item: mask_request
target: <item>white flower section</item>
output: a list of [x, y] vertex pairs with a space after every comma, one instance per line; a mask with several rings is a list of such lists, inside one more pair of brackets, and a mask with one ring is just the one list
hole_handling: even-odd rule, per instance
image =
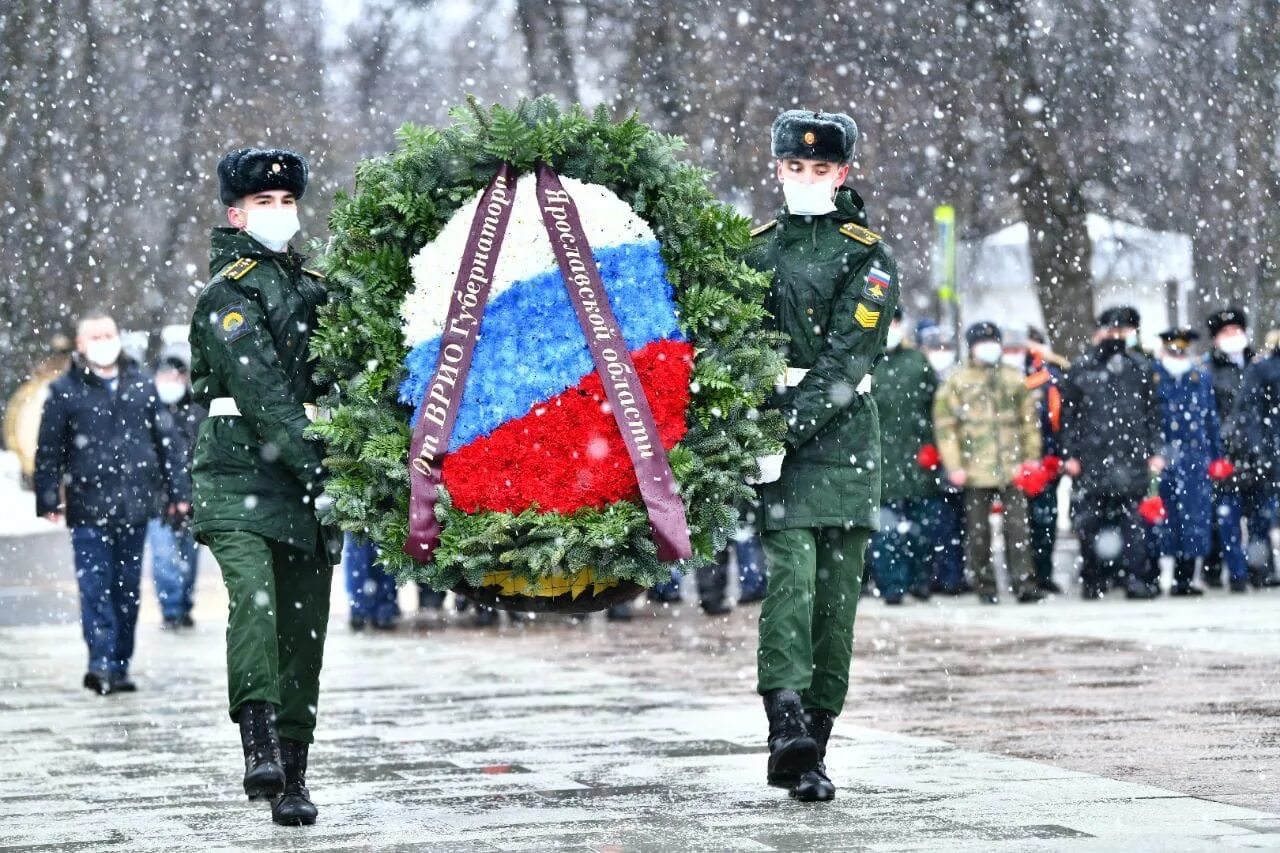
[[[472, 221], [483, 193], [478, 193], [457, 211], [435, 240], [423, 247], [410, 261], [414, 285], [401, 306], [402, 325], [406, 344], [411, 348], [442, 334], [453, 288], [461, 263]], [[556, 263], [537, 202], [535, 175], [530, 174], [519, 177], [509, 226], [496, 268], [489, 299], [493, 299], [517, 282], [555, 267]], [[575, 201], [590, 244], [595, 249], [656, 239], [650, 227], [623, 201], [602, 185], [588, 184], [562, 175], [561, 182]]]

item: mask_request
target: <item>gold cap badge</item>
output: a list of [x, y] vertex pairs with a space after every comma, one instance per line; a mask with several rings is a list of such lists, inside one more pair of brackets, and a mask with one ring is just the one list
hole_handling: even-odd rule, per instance
[[280, 162], [273, 163], [271, 168], [273, 173], [277, 173], [281, 172], [283, 167]]
[[805, 133], [803, 139], [805, 144], [809, 145], [813, 145], [816, 141], [816, 134], [811, 131]]

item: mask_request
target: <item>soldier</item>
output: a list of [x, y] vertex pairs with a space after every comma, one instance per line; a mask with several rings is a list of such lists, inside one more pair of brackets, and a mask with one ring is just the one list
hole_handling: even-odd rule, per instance
[[194, 397], [210, 412], [200, 429], [194, 462], [195, 534], [213, 550], [230, 597], [227, 656], [231, 719], [239, 723], [245, 759], [244, 789], [250, 799], [271, 798], [273, 820], [284, 825], [313, 824], [317, 813], [305, 785], [308, 748], [313, 739], [333, 565], [340, 554], [341, 538], [322, 528], [316, 513], [322, 491], [322, 446], [302, 435], [322, 389], [313, 381], [307, 346], [325, 293], [320, 274], [304, 269], [303, 260], [288, 244], [299, 229], [296, 207], [308, 184], [308, 164], [300, 154], [287, 150], [245, 148], [227, 154], [219, 164], [220, 195], [230, 226], [212, 229], [210, 280], [198, 298], [190, 335]]
[[762, 485], [763, 541], [769, 578], [759, 624], [758, 685], [769, 721], [768, 783], [790, 789], [792, 796], [807, 801], [832, 799], [836, 791], [825, 771], [825, 751], [835, 717], [842, 711], [847, 692], [854, 624], [868, 540], [877, 527], [880, 496], [880, 435], [876, 404], [870, 395], [871, 373], [883, 350], [899, 291], [896, 266], [878, 234], [867, 229], [863, 202], [855, 191], [841, 187], [849, 171], [857, 137], [856, 124], [847, 115], [793, 110], [781, 114], [772, 127], [772, 151], [786, 203], [778, 218], [756, 229], [745, 261], [755, 269], [774, 274], [767, 302], [771, 327], [790, 337], [782, 352], [788, 367], [770, 404], [782, 412], [788, 428], [782, 458], [761, 460], [774, 481]]
[[939, 515], [938, 454], [934, 437], [932, 410], [938, 378], [925, 355], [904, 342], [900, 309], [896, 310], [890, 327], [885, 357], [875, 369], [873, 393], [882, 426], [882, 501], [879, 530], [870, 543], [875, 581], [885, 604], [899, 605], [908, 591], [919, 600], [928, 600]]
[[[1261, 475], [1257, 449], [1251, 446], [1242, 431], [1236, 429], [1235, 410], [1247, 367], [1254, 361], [1255, 353], [1249, 345], [1247, 316], [1242, 309], [1231, 307], [1211, 314], [1206, 322], [1213, 345], [1204, 362], [1211, 375], [1224, 446], [1235, 468], [1232, 474], [1215, 484], [1215, 520], [1211, 550], [1204, 562], [1202, 575], [1211, 587], [1221, 587], [1223, 563], [1229, 568], [1231, 590], [1243, 593], [1251, 582], [1255, 588], [1277, 585], [1269, 535], [1274, 509]], [[1241, 529], [1242, 521], [1248, 532], [1247, 557]]]
[[1002, 506], [1005, 556], [1014, 590], [1020, 603], [1036, 603], [1043, 598], [1036, 581], [1030, 556], [1027, 495], [1014, 484], [1020, 466], [1040, 461], [1041, 443], [1034, 399], [1026, 387], [1024, 371], [1003, 363], [1002, 332], [992, 322], [978, 322], [965, 331], [970, 360], [947, 379], [937, 393], [933, 411], [939, 450], [951, 485], [964, 490], [967, 547], [966, 562], [976, 581], [981, 602], [998, 604], [998, 589], [992, 560], [990, 518], [993, 502], [998, 499]]
[[[1221, 480], [1222, 446], [1211, 376], [1190, 357], [1190, 346], [1200, 336], [1191, 329], [1170, 329], [1159, 334], [1164, 346], [1155, 365], [1156, 393], [1161, 418], [1162, 454], [1169, 462], [1161, 477], [1160, 491], [1168, 517], [1164, 522], [1153, 527], [1154, 550], [1151, 559], [1158, 554], [1174, 557], [1174, 584], [1169, 593], [1176, 596], [1199, 596], [1203, 592], [1192, 583], [1197, 558], [1205, 556], [1209, 552], [1213, 522], [1212, 480]], [[1158, 577], [1158, 563], [1152, 573]]]
[[1138, 506], [1147, 491], [1152, 475], [1158, 476], [1166, 464], [1160, 453], [1159, 411], [1151, 362], [1132, 345], [1137, 316], [1130, 307], [1109, 308], [1100, 315], [1094, 346], [1072, 364], [1063, 383], [1063, 426], [1060, 438], [1065, 458], [1064, 471], [1073, 478], [1072, 519], [1080, 539], [1082, 596], [1087, 600], [1103, 598], [1109, 577], [1103, 570], [1110, 570], [1129, 598], [1148, 599], [1158, 594], [1157, 578], [1150, 576]]

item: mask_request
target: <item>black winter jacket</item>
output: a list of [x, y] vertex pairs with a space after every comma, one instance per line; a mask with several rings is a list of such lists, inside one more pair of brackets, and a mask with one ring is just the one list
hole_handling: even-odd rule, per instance
[[1237, 434], [1253, 455], [1260, 475], [1264, 483], [1274, 488], [1280, 485], [1280, 421], [1280, 350], [1274, 350], [1266, 357], [1257, 359], [1246, 368], [1243, 381], [1233, 415]]
[[[156, 395], [153, 378], [128, 359], [121, 359], [115, 393], [79, 359], [74, 360], [68, 372], [53, 382], [41, 418], [34, 479], [39, 515], [63, 510], [68, 526], [111, 526], [143, 524], [156, 513], [156, 492], [163, 490], [170, 502], [190, 502], [190, 472], [182, 458], [181, 439], [175, 437], [176, 424]], [[65, 509], [59, 492], [65, 486]]]
[[1086, 495], [1132, 498], [1144, 495], [1149, 485], [1148, 458], [1159, 454], [1161, 446], [1160, 420], [1155, 388], [1154, 372], [1148, 359], [1125, 351], [1115, 352], [1096, 345], [1071, 365], [1063, 383], [1063, 423], [1061, 441], [1065, 457], [1079, 460], [1083, 471], [1074, 486]]

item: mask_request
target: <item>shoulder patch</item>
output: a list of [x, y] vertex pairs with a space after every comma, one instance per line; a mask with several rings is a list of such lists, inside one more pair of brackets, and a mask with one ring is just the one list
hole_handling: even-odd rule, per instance
[[873, 264], [866, 277], [866, 282], [862, 294], [862, 298], [879, 305], [883, 305], [886, 301], [887, 293], [891, 286], [891, 278], [889, 273], [878, 265]]
[[859, 303], [855, 311], [854, 316], [855, 322], [863, 328], [870, 329], [875, 328], [881, 316], [881, 311], [868, 308], [865, 304]]
[[874, 245], [882, 240], [880, 235], [864, 227], [851, 222], [848, 222], [840, 227], [839, 232], [845, 236], [869, 246]]
[[258, 265], [258, 260], [250, 258], [239, 258], [220, 271], [217, 277], [229, 279], [233, 281], [239, 280], [251, 270]]
[[219, 339], [226, 343], [230, 343], [249, 333], [251, 329], [245, 317], [244, 302], [235, 302], [213, 313], [211, 319]]
[[756, 237], [766, 233], [776, 226], [777, 220], [773, 219], [750, 230], [750, 237]]

